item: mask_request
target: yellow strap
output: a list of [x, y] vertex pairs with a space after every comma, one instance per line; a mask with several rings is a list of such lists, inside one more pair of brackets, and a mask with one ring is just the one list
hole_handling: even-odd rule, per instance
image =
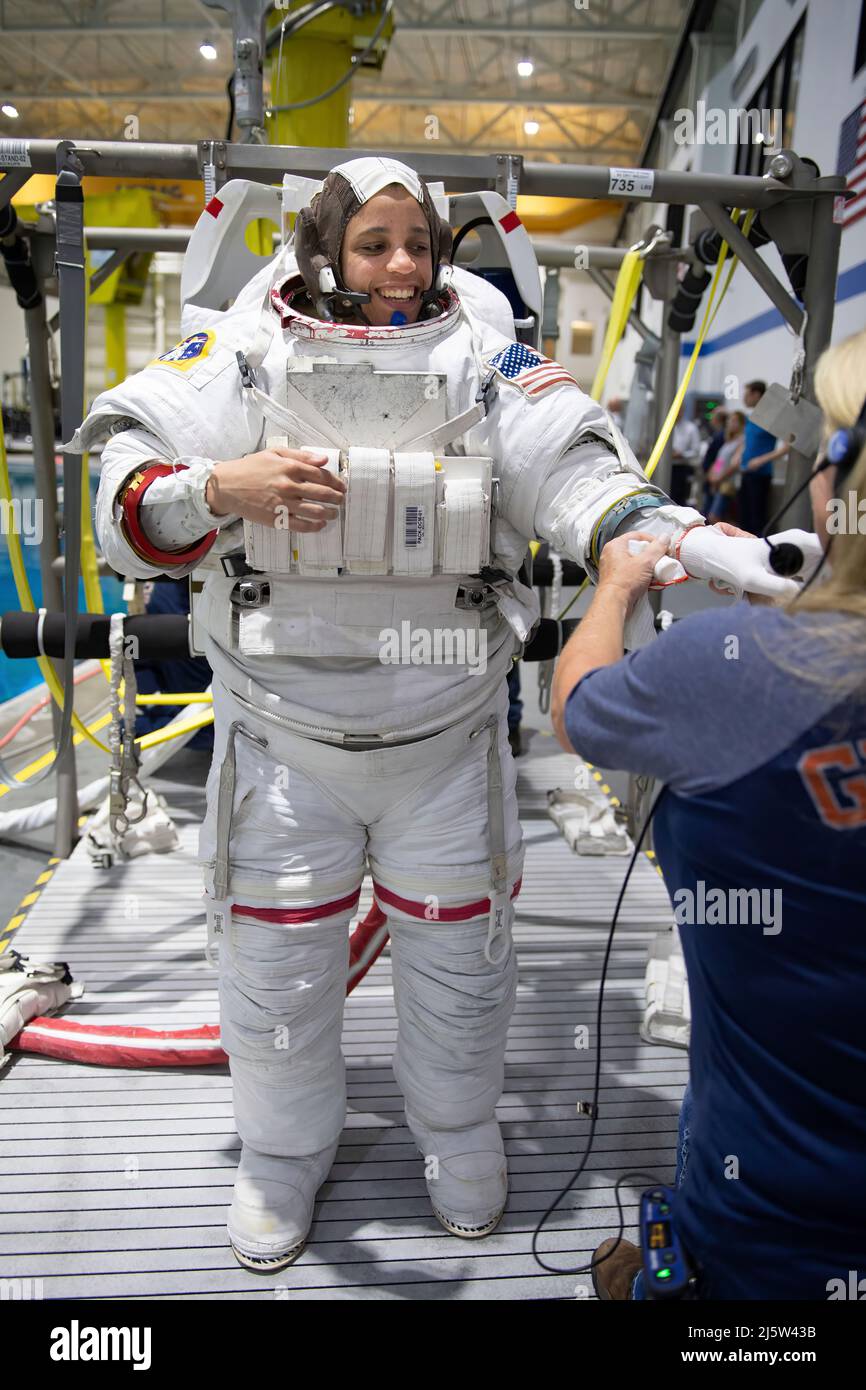
[[[717, 302], [716, 297], [725, 261], [729, 253], [728, 243], [722, 242], [700, 331], [683, 378], [668, 413], [645, 470], [646, 477], [651, 478], [668, 442], [679, 413], [705, 340], [729, 287], [738, 262], [736, 256], [732, 259], [725, 282]], [[752, 211], [746, 218], [743, 230], [747, 235], [756, 214]], [[731, 220], [736, 221], [739, 210], [734, 209]]]
[[[8, 543], [11, 566], [21, 609], [26, 612], [36, 612], [36, 607], [24, 565], [20, 539], [13, 525], [8, 532]], [[64, 691], [51, 660], [37, 655], [36, 660], [44, 680], [57, 705], [62, 709], [64, 702]], [[5, 444], [5, 431], [0, 410], [0, 496], [7, 501], [7, 505], [11, 507], [12, 495]], [[72, 723], [79, 733], [107, 755], [111, 751], [93, 736], [73, 711]], [[69, 698], [73, 699], [73, 692], [69, 690]]]
[[595, 401], [600, 399], [616, 348], [622, 337], [642, 278], [644, 261], [636, 251], [628, 251], [625, 256], [619, 270], [601, 357], [589, 394]]

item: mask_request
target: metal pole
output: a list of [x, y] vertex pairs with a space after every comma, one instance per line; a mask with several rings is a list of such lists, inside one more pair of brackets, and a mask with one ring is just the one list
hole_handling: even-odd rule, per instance
[[[40, 568], [43, 606], [50, 611], [63, 611], [63, 593], [61, 579], [63, 564], [59, 549], [53, 400], [51, 390], [48, 351], [48, 332], [44, 297], [38, 305], [24, 312], [29, 354], [31, 426], [36, 493], [42, 504], [42, 532], [40, 544]], [[69, 857], [74, 843], [78, 814], [76, 769], [74, 748], [71, 743], [55, 762], [57, 808], [54, 832], [54, 853], [59, 857]], [[57, 747], [60, 731], [60, 710], [52, 700], [53, 739]]]
[[[655, 426], [655, 437], [659, 435], [679, 385], [680, 335], [667, 326], [665, 305], [657, 372]], [[672, 440], [669, 439], [653, 476], [653, 483], [669, 495], [672, 475]]]
[[[769, 208], [790, 197], [826, 193], [826, 180], [817, 179], [812, 190], [796, 189], [776, 178], [652, 170], [652, 202], [692, 205], [708, 201], [746, 208]], [[84, 174], [115, 176], [134, 174], [193, 179], [200, 177], [199, 151], [197, 145], [120, 141], [67, 141], [80, 160]], [[345, 158], [345, 148], [311, 148], [225, 143], [226, 175], [276, 182], [286, 170], [321, 177]], [[529, 162], [521, 165], [520, 193], [565, 197], [583, 197], [634, 202], [635, 192], [612, 187], [609, 167]], [[507, 154], [475, 155], [429, 154], [396, 150], [388, 152], [395, 158], [405, 158], [423, 178], [443, 178], [453, 190], [497, 187], [506, 163], [519, 157]], [[30, 140], [31, 172], [54, 172], [59, 140]], [[381, 150], [353, 147], [352, 155], [380, 157]]]
[[[577, 270], [588, 274], [590, 268], [598, 270], [618, 269], [628, 253], [628, 248], [597, 245], [576, 245], [568, 246], [547, 238], [530, 236], [530, 240], [537, 259], [540, 265]], [[675, 260], [679, 262], [693, 263], [698, 259], [692, 247], [673, 249], [666, 247], [649, 253], [648, 259], [654, 261]]]
[[[803, 340], [805, 359], [803, 397], [814, 402], [814, 374], [819, 356], [829, 344], [832, 332], [841, 235], [841, 226], [835, 222], [832, 201], [822, 197], [813, 203], [810, 236], [808, 267], [804, 292], [804, 303], [807, 315]], [[804, 480], [816, 461], [792, 449], [789, 453], [783, 499], [787, 500]], [[812, 515], [808, 492], [804, 492], [785, 514], [784, 527], [800, 527], [812, 530]]]
[[545, 279], [543, 295], [542, 322], [540, 326], [540, 334], [543, 351], [550, 357], [554, 357], [559, 333], [560, 279], [558, 269], [549, 269]]
[[[709, 201], [742, 207], [766, 208], [775, 204], [781, 195], [790, 195], [793, 190], [786, 184], [774, 178], [665, 170], [648, 171], [652, 176], [652, 192], [641, 195], [655, 203], [695, 204]], [[568, 197], [577, 196], [633, 202], [636, 196], [635, 192], [611, 188], [611, 176], [609, 167], [525, 162], [523, 168], [521, 193]]]
[[[57, 269], [61, 343], [61, 428], [64, 441], [69, 441], [82, 421], [84, 405], [84, 364], [87, 291], [83, 226], [82, 168], [69, 142], [58, 142], [55, 199], [57, 209], [55, 263]], [[71, 733], [74, 692], [73, 682], [78, 606], [78, 586], [80, 570], [82, 485], [87, 486], [81, 454], [64, 453], [63, 529], [65, 561], [63, 599], [66, 627], [62, 676], [64, 706], [59, 735], [59, 753], [68, 747], [72, 753], [71, 772], [76, 775]], [[55, 834], [69, 853], [76, 837], [78, 812], [77, 788], [73, 785], [71, 805], [66, 805], [63, 819], [59, 801]]]

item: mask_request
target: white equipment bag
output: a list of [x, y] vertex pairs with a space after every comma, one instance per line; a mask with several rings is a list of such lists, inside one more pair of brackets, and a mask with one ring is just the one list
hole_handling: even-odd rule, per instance
[[644, 1041], [687, 1049], [689, 1045], [691, 1016], [690, 999], [685, 963], [679, 932], [673, 927], [656, 935], [651, 946], [645, 980], [646, 1000], [640, 1034]]
[[0, 1070], [11, 1059], [7, 1046], [32, 1018], [54, 1012], [70, 1000], [81, 996], [84, 990], [83, 984], [73, 982], [66, 964], [62, 962], [40, 963], [11, 950], [0, 956]]

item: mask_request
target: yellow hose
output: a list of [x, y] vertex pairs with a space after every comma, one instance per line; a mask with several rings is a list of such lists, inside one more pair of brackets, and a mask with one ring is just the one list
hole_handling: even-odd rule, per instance
[[165, 694], [137, 694], [135, 703], [140, 706], [154, 706], [182, 705], [194, 703], [211, 703], [213, 698], [211, 692], [193, 693], [172, 693]]
[[[53, 760], [56, 752], [52, 749], [41, 756], [32, 763], [21, 769], [19, 773], [14, 774], [17, 781], [23, 785], [30, 777], [34, 775]], [[111, 714], [105, 714], [91, 725], [90, 729], [99, 729], [111, 723]], [[14, 789], [6, 785], [0, 785], [0, 798]], [[83, 734], [75, 734], [72, 739], [73, 745], [79, 745], [83, 739]]]
[[213, 722], [213, 714], [211, 710], [201, 714], [179, 726], [172, 725], [152, 732], [136, 739], [137, 743], [143, 751], [187, 732], [193, 732]]

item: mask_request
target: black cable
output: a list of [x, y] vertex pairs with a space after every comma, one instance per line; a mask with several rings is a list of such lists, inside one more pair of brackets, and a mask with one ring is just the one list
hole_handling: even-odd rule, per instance
[[[620, 890], [610, 927], [600, 981], [596, 1022], [596, 1057], [590, 1130], [586, 1147], [578, 1168], [538, 1222], [533, 1232], [531, 1247], [533, 1257], [538, 1265], [548, 1272], [559, 1274], [578, 1274], [589, 1273], [612, 1255], [622, 1241], [625, 1223], [619, 1196], [619, 1184], [635, 1174], [627, 1174], [616, 1181], [615, 1192], [620, 1221], [617, 1237], [613, 1248], [598, 1261], [593, 1260], [587, 1265], [563, 1268], [546, 1263], [537, 1250], [538, 1238], [546, 1222], [565, 1196], [574, 1186], [584, 1171], [593, 1147], [598, 1116], [602, 1046], [602, 1016], [605, 984], [615, 930], [624, 896], [649, 826], [667, 789], [663, 785], [642, 827]], [[656, 1185], [657, 1179], [652, 1177], [651, 1182]]]
[[[832, 460], [827, 459], [819, 460], [815, 466], [795, 492], [777, 510], [763, 528], [759, 538], [765, 540], [771, 552], [771, 568], [777, 573], [786, 576], [795, 574], [802, 566], [804, 557], [801, 548], [793, 543], [785, 542], [774, 544], [769, 540], [769, 533], [784, 514], [810, 485], [816, 476], [832, 465]], [[832, 534], [828, 539], [827, 546], [815, 570], [797, 595], [795, 601], [808, 589], [822, 571], [829, 555], [833, 539]]]
[[393, 10], [393, 0], [385, 0], [382, 14], [378, 24], [367, 45], [360, 53], [351, 55], [349, 70], [333, 85], [314, 97], [277, 106], [270, 105], [267, 112], [271, 115], [286, 111], [304, 109], [315, 105], [333, 95], [350, 81], [365, 59], [375, 46]]
[[451, 264], [454, 264], [455, 256], [458, 248], [468, 233], [483, 225], [493, 226], [493, 221], [489, 216], [485, 215], [471, 220], [461, 227], [455, 235], [452, 242], [451, 257]]
[[235, 115], [235, 104], [234, 91], [235, 75], [233, 71], [227, 81], [226, 90], [229, 106], [228, 119], [225, 140], [230, 143], [232, 139], [232, 133]]
[[348, 0], [321, 0], [321, 3], [311, 3], [303, 10], [296, 11], [286, 17], [279, 26], [275, 26], [267, 35], [265, 41], [265, 56], [269, 55], [272, 49], [278, 45], [282, 39], [293, 35], [306, 25], [334, 8], [349, 8]]
[[768, 534], [776, 525], [782, 516], [810, 485], [813, 479], [821, 472], [831, 465], [831, 461], [825, 460], [816, 465], [797, 489], [777, 510], [763, 528], [760, 535], [761, 539], [768, 540]]

